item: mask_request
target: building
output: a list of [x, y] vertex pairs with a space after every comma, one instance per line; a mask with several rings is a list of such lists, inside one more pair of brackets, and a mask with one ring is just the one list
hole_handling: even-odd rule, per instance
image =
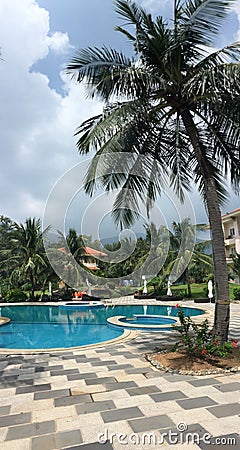
[[240, 208], [235, 210], [222, 216], [222, 222], [224, 234], [224, 238], [226, 250], [226, 255], [227, 263], [232, 263], [232, 255], [240, 254]]
[[[96, 271], [100, 269], [97, 264], [97, 260], [101, 259], [99, 260], [105, 259], [106, 261], [107, 254], [97, 250], [90, 247], [85, 246], [83, 249], [85, 253], [82, 256], [81, 261], [83, 265], [87, 268], [92, 271]], [[58, 249], [58, 250], [63, 253], [67, 254], [67, 251], [65, 247], [62, 247]]]
[[95, 271], [100, 270], [98, 266], [97, 267], [97, 262], [96, 260], [106, 259], [106, 258], [108, 255], [95, 249], [93, 249], [89, 247], [84, 247], [85, 253], [84, 257], [83, 255], [83, 260], [82, 262], [84, 266], [93, 271]]

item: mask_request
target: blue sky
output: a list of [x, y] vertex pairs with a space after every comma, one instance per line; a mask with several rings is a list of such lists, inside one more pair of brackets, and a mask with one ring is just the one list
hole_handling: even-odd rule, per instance
[[[1, 171], [0, 186], [2, 192], [0, 213], [8, 216], [14, 220], [22, 222], [29, 216], [42, 217], [47, 199], [52, 188], [64, 174], [80, 161], [79, 156], [75, 147], [74, 130], [84, 120], [90, 116], [100, 112], [102, 106], [99, 102], [87, 100], [82, 88], [69, 80], [63, 72], [64, 66], [77, 49], [90, 46], [103, 46], [112, 47], [130, 54], [131, 50], [122, 35], [114, 30], [114, 26], [121, 24], [114, 10], [112, 0], [0, 0], [0, 42], [3, 60], [0, 65], [0, 86], [2, 107], [0, 114]], [[234, 8], [221, 31], [217, 45], [221, 46], [240, 38], [240, 0], [236, 0]], [[87, 198], [82, 195], [74, 199], [66, 215], [67, 224], [78, 227], [88, 203]], [[137, 0], [138, 4], [145, 7], [154, 14], [158, 13], [169, 19], [172, 14], [172, 0]], [[196, 214], [197, 222], [206, 222], [207, 218], [199, 196], [194, 192], [191, 198]], [[173, 207], [169, 207], [164, 199], [160, 203], [168, 220], [176, 220], [177, 216]], [[224, 207], [223, 213], [239, 207], [240, 201], [231, 193], [229, 203]], [[109, 219], [104, 218], [106, 226], [101, 226], [103, 233], [111, 235], [115, 233], [109, 224]], [[89, 235], [92, 231], [91, 225], [93, 221], [89, 220]], [[101, 210], [100, 206], [95, 203], [94, 208]]]

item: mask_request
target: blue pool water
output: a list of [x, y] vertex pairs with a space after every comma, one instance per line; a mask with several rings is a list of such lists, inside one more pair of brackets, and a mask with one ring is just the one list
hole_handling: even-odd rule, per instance
[[130, 320], [126, 318], [122, 318], [118, 320], [121, 322], [131, 324], [136, 324], [163, 325], [172, 324], [176, 323], [176, 320], [170, 318], [153, 316], [146, 316], [142, 315], [140, 316], [136, 316], [132, 319], [129, 321]]
[[[26, 305], [0, 307], [0, 314], [4, 317], [9, 317], [11, 322], [0, 327], [0, 347], [12, 349], [33, 349], [66, 348], [103, 342], [118, 337], [123, 333], [123, 329], [116, 329], [108, 326], [106, 321], [108, 317], [119, 316], [133, 317], [134, 314], [143, 314], [173, 316], [177, 316], [177, 311], [174, 307], [151, 305], [147, 306], [147, 309], [141, 305], [118, 306], [79, 310], [74, 308], [73, 310], [66, 309], [55, 306], [40, 305], [38, 306]], [[205, 311], [195, 308], [183, 308], [185, 314], [190, 316], [202, 314]]]

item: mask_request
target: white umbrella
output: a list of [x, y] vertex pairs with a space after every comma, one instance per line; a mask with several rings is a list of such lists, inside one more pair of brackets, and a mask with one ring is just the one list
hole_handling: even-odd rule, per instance
[[147, 294], [147, 281], [145, 275], [143, 275], [142, 278], [144, 281], [144, 283], [143, 294]]
[[171, 283], [169, 279], [167, 285], [168, 287], [167, 292], [167, 296], [172, 296], [171, 285]]
[[90, 297], [91, 293], [91, 286], [87, 277], [86, 282], [86, 283], [88, 287], [88, 294]]
[[210, 300], [210, 302], [213, 297], [213, 285], [212, 280], [209, 280], [208, 283], [208, 297]]

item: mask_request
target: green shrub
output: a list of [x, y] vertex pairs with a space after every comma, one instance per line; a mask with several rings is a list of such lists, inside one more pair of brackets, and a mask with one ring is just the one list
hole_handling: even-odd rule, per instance
[[14, 289], [7, 292], [6, 297], [5, 296], [7, 302], [23, 302], [27, 300], [27, 296], [24, 291], [23, 291], [20, 289]]
[[202, 324], [198, 325], [189, 317], [186, 317], [182, 308], [178, 304], [174, 307], [178, 309], [177, 314], [181, 325], [173, 325], [173, 328], [180, 333], [181, 339], [172, 349], [172, 351], [176, 351], [182, 349], [186, 350], [189, 355], [194, 356], [205, 358], [208, 356], [212, 356], [225, 357], [230, 353], [232, 349], [237, 347], [238, 339], [232, 339], [227, 342], [221, 342], [219, 338], [213, 334], [212, 329], [210, 331], [208, 319], [204, 320]]
[[116, 283], [112, 281], [108, 281], [107, 286], [110, 290], [114, 290], [116, 286]]
[[233, 291], [233, 296], [234, 300], [240, 300], [240, 288], [234, 288]]

